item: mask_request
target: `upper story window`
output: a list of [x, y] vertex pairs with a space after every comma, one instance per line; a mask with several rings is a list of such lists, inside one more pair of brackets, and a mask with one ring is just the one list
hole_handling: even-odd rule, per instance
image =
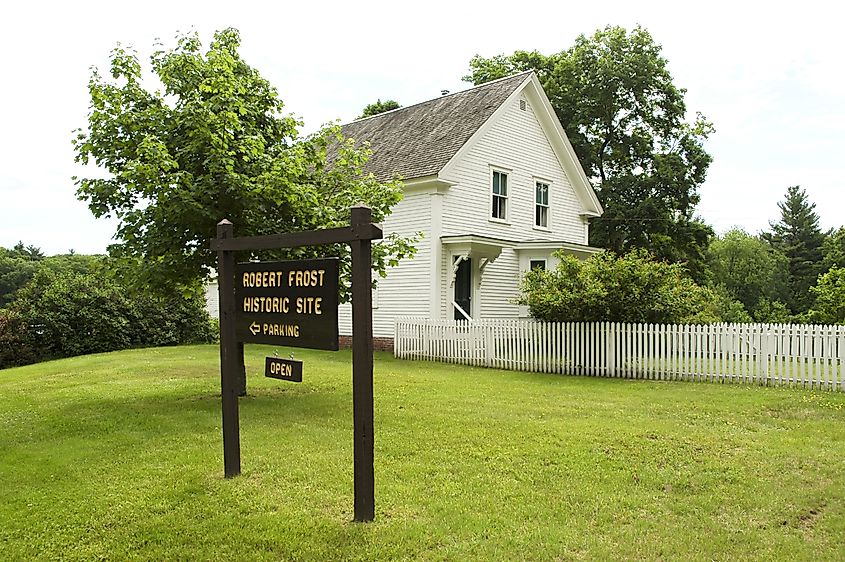
[[507, 220], [508, 182], [508, 176], [505, 172], [493, 171], [492, 180], [492, 205], [491, 218], [504, 221]]
[[538, 181], [535, 184], [535, 227], [548, 228], [549, 224], [549, 184]]

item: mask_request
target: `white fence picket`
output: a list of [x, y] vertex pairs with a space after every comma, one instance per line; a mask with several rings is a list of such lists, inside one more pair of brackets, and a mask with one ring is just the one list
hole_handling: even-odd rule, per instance
[[845, 391], [845, 326], [765, 324], [716, 324], [703, 326], [593, 322], [566, 323], [513, 320], [454, 321], [399, 318], [394, 325], [394, 353], [397, 357], [549, 373], [658, 380], [677, 380], [754, 383], [764, 385], [794, 385], [806, 388]]

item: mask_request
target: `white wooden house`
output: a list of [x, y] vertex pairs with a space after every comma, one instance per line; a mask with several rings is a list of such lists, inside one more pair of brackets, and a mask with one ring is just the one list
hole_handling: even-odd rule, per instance
[[[522, 274], [532, 267], [554, 267], [552, 252], [560, 249], [582, 258], [599, 250], [588, 246], [588, 220], [603, 213], [599, 202], [535, 74], [527, 72], [343, 125], [344, 136], [369, 143], [373, 153], [367, 169], [385, 181], [398, 174], [404, 179], [404, 197], [382, 225], [385, 232], [406, 235], [423, 232], [416, 256], [389, 270], [386, 279], [380, 279], [374, 295], [374, 335], [378, 343], [390, 345], [396, 317], [409, 316], [450, 319], [515, 318], [527, 315], [527, 310], [514, 304]], [[340, 333], [351, 334], [351, 306], [340, 310]]]

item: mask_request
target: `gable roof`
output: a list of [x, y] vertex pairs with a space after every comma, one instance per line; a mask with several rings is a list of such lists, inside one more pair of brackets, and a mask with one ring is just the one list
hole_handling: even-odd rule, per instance
[[373, 155], [365, 168], [381, 180], [387, 180], [398, 174], [405, 179], [410, 179], [437, 174], [493, 114], [532, 74], [528, 71], [480, 85], [476, 87], [355, 121], [342, 126], [343, 137], [369, 142]]
[[[462, 158], [507, 110], [508, 100], [523, 95], [531, 103], [540, 124], [582, 207], [581, 215], [587, 217], [601, 216], [603, 210], [596, 194], [534, 71], [527, 71], [489, 82], [473, 88], [352, 122], [341, 127], [343, 136], [359, 142], [369, 142], [372, 154], [364, 169], [383, 181], [390, 180], [397, 174], [405, 180], [434, 176], [449, 183], [453, 169]], [[335, 156], [336, 146], [330, 145], [328, 157], [330, 162]]]
[[[527, 77], [510, 96], [523, 95], [534, 109], [534, 113], [549, 143], [568, 179], [582, 207], [581, 216], [594, 217], [602, 215], [604, 211], [592, 186], [539, 80], [533, 71], [527, 71]], [[438, 174], [439, 178], [449, 181], [449, 177], [464, 154], [468, 153], [474, 146], [507, 110], [507, 104], [502, 104], [458, 151]]]

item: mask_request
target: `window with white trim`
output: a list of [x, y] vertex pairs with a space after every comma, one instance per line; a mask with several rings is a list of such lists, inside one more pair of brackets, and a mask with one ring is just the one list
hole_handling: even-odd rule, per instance
[[491, 218], [504, 221], [507, 220], [508, 180], [508, 174], [494, 170], [492, 176], [492, 205]]
[[549, 184], [538, 181], [535, 184], [535, 227], [548, 228], [549, 224]]
[[546, 269], [546, 259], [534, 259], [529, 261], [529, 270], [533, 270], [537, 269], [544, 270]]

